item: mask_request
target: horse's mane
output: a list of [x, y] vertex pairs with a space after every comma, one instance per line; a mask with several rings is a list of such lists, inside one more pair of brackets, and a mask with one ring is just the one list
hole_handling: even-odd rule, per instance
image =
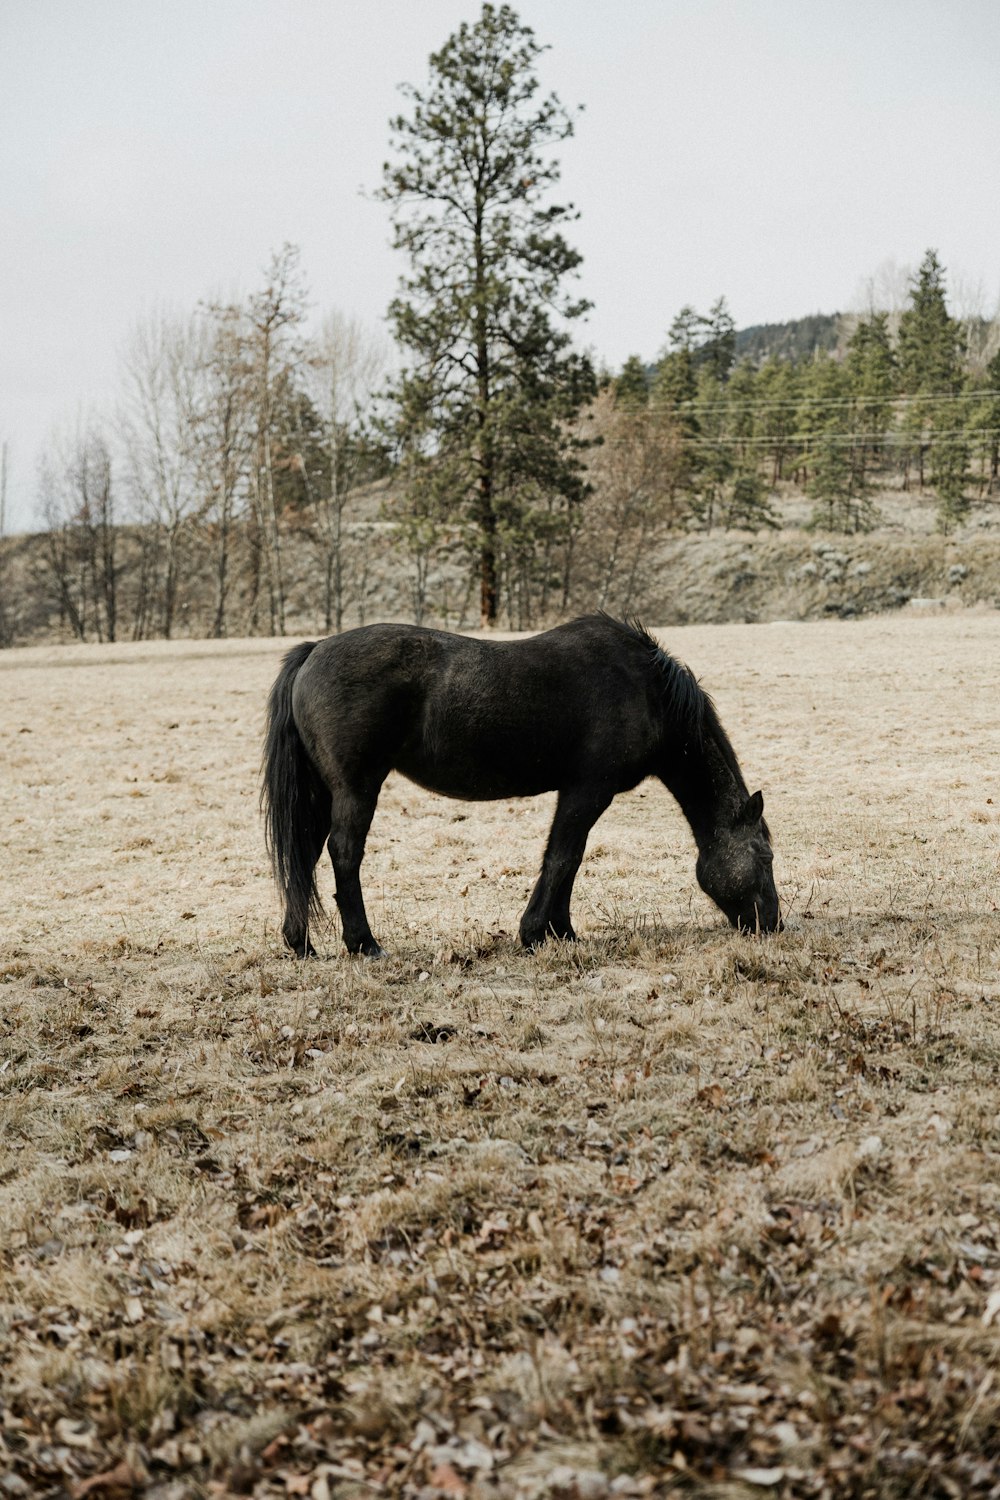
[[666, 652], [638, 619], [630, 615], [617, 618], [600, 611], [599, 616], [632, 639], [639, 641], [649, 650], [652, 668], [660, 679], [665, 707], [697, 749], [708, 741], [712, 743], [733, 775], [737, 786], [748, 796], [748, 790], [732, 744], [720, 721], [712, 698], [702, 687], [689, 667]]

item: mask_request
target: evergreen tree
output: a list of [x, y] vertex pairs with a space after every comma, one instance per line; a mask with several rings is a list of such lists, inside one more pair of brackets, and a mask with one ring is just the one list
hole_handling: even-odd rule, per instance
[[699, 370], [694, 410], [700, 432], [698, 486], [691, 502], [692, 512], [701, 525], [709, 531], [723, 512], [723, 497], [726, 484], [733, 472], [733, 449], [729, 434], [729, 409], [728, 388], [723, 385], [708, 365]]
[[754, 450], [754, 441], [758, 394], [757, 373], [750, 361], [744, 360], [734, 370], [726, 386], [725, 399], [727, 411], [727, 439], [731, 444], [734, 457], [744, 461]]
[[848, 532], [870, 529], [876, 519], [865, 476], [854, 461], [852, 435], [848, 429], [850, 421], [850, 378], [846, 366], [822, 354], [806, 370], [803, 385], [803, 400], [798, 421], [799, 437], [805, 447], [806, 489], [816, 502], [813, 517], [813, 525]]
[[826, 354], [819, 354], [803, 369], [800, 386], [800, 404], [796, 419], [796, 439], [802, 445], [805, 473], [807, 480], [820, 437], [844, 433], [846, 429], [846, 413], [850, 392], [845, 366]]
[[644, 404], [648, 400], [649, 392], [649, 379], [646, 368], [639, 356], [633, 354], [625, 362], [620, 373], [614, 381], [614, 391], [619, 406]]
[[940, 433], [932, 443], [930, 459], [930, 477], [938, 502], [938, 526], [946, 534], [968, 513], [970, 503], [967, 494], [969, 475], [969, 445], [964, 432], [957, 428]]
[[678, 415], [691, 421], [690, 406], [696, 396], [696, 375], [695, 352], [699, 343], [705, 320], [689, 305], [685, 305], [675, 317], [668, 333], [668, 350], [662, 354], [657, 364], [653, 385], [653, 395], [658, 404], [668, 407]]
[[[948, 399], [959, 392], [962, 382], [963, 335], [960, 323], [948, 314], [945, 292], [945, 271], [934, 250], [928, 250], [910, 288], [910, 306], [901, 314], [898, 341], [898, 359], [903, 393], [909, 397], [902, 426], [909, 441], [909, 452], [917, 457], [919, 484], [924, 487], [926, 453], [931, 450], [931, 470], [942, 511], [942, 522], [948, 526], [955, 517], [957, 472], [966, 473], [968, 454], [962, 460], [955, 445], [955, 432], [960, 424], [956, 402]], [[935, 458], [932, 450], [937, 442], [944, 442], [947, 450]]]
[[674, 318], [668, 333], [668, 341], [671, 348], [692, 355], [703, 342], [706, 320], [689, 304], [685, 304]]
[[669, 348], [659, 358], [650, 393], [650, 400], [657, 413], [675, 423], [682, 442], [682, 453], [677, 478], [677, 486], [680, 492], [687, 494], [693, 506], [697, 506], [696, 493], [701, 454], [701, 429], [695, 406], [697, 392], [696, 353], [704, 326], [704, 319], [689, 305], [685, 305], [675, 317], [668, 333]]
[[742, 462], [734, 472], [726, 509], [726, 525], [731, 528], [742, 528], [754, 530], [779, 527], [780, 522], [771, 505], [769, 492], [757, 462]]
[[961, 383], [962, 332], [960, 323], [948, 314], [945, 293], [945, 272], [934, 250], [928, 250], [910, 287], [910, 305], [899, 318], [898, 355], [902, 388], [905, 394], [913, 396], [933, 396], [957, 391]]
[[724, 384], [728, 379], [735, 361], [736, 335], [735, 322], [729, 310], [725, 297], [721, 296], [712, 306], [707, 319], [703, 320], [706, 337], [698, 352], [698, 365], [706, 367], [719, 382]]
[[658, 361], [651, 389], [651, 395], [656, 404], [669, 410], [680, 418], [686, 418], [690, 424], [692, 413], [691, 409], [697, 390], [694, 360], [690, 349], [679, 347], [665, 352]]
[[427, 90], [405, 89], [411, 111], [391, 122], [395, 160], [385, 165], [381, 196], [392, 208], [395, 247], [408, 254], [411, 269], [389, 311], [406, 364], [394, 387], [392, 430], [411, 474], [442, 503], [441, 485], [423, 474], [443, 467], [455, 488], [450, 510], [461, 513], [476, 557], [482, 621], [497, 619], [502, 559], [501, 515], [508, 525], [525, 496], [541, 490], [559, 496], [569, 512], [585, 493], [577, 455], [566, 425], [596, 388], [589, 360], [571, 351], [566, 323], [584, 313], [587, 303], [569, 298], [563, 285], [581, 262], [561, 231], [575, 215], [571, 207], [547, 200], [561, 173], [551, 148], [572, 133], [572, 119], [555, 96], [540, 98], [535, 65], [543, 49], [510, 6], [485, 4], [476, 24], [463, 24], [431, 58]]
[[811, 466], [806, 490], [815, 501], [812, 522], [814, 526], [832, 530], [852, 531], [858, 528], [851, 524], [854, 474], [847, 448], [832, 432], [820, 432], [811, 450]]
[[800, 394], [801, 378], [798, 370], [789, 360], [771, 357], [758, 371], [755, 383], [755, 401], [757, 405], [754, 428], [760, 449], [770, 457], [772, 486], [784, 477], [786, 465], [794, 451], [797, 409]]
[[881, 459], [887, 432], [892, 422], [892, 404], [896, 389], [898, 372], [888, 327], [888, 314], [873, 312], [868, 319], [860, 321], [848, 344], [846, 367], [851, 399], [850, 423], [855, 439], [851, 450], [857, 491], [864, 493], [868, 488], [872, 469]]

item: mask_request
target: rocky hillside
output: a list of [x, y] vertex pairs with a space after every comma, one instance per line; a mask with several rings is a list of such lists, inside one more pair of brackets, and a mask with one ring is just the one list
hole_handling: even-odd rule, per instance
[[955, 539], [876, 532], [852, 537], [824, 537], [802, 531], [789, 530], [765, 534], [719, 534], [673, 538], [660, 549], [656, 585], [643, 609], [656, 624], [799, 620], [865, 615], [903, 608], [937, 610], [978, 604], [1000, 609], [1000, 531], [985, 537], [966, 535]]

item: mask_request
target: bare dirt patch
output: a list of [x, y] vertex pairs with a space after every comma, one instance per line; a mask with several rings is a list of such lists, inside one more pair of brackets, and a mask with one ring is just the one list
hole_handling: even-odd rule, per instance
[[283, 957], [255, 802], [262, 704], [283, 647], [271, 641], [32, 649], [0, 657], [3, 822], [0, 849], [0, 1495], [477, 1495], [839, 1495], [996, 1494], [1000, 1407], [1000, 1010], [998, 614], [673, 629], [664, 638], [712, 690], [752, 786], [764, 788], [789, 928], [765, 943], [733, 936], [694, 886], [691, 836], [670, 797], [652, 782], [617, 802], [595, 829], [573, 908], [582, 943], [524, 956], [511, 938], [537, 868], [551, 801], [470, 806], [433, 798], [394, 778], [377, 812], [364, 871], [372, 925], [393, 956], [377, 965], [343, 958], [332, 926], [320, 961], [299, 966]]

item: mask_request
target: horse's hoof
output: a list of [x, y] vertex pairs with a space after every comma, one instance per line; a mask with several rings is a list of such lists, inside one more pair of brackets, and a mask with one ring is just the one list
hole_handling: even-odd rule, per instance
[[550, 927], [539, 929], [532, 929], [527, 932], [523, 930], [519, 934], [521, 943], [525, 948], [533, 951], [539, 948], [551, 939], [562, 941], [573, 942], [577, 941], [576, 932], [570, 927], [560, 930]]
[[347, 945], [349, 954], [368, 959], [379, 959], [387, 957], [387, 953], [375, 939], [371, 938], [351, 945]]
[[303, 960], [317, 957], [317, 951], [309, 940], [302, 943], [287, 943], [286, 939], [286, 944], [292, 951], [292, 956], [297, 960]]

